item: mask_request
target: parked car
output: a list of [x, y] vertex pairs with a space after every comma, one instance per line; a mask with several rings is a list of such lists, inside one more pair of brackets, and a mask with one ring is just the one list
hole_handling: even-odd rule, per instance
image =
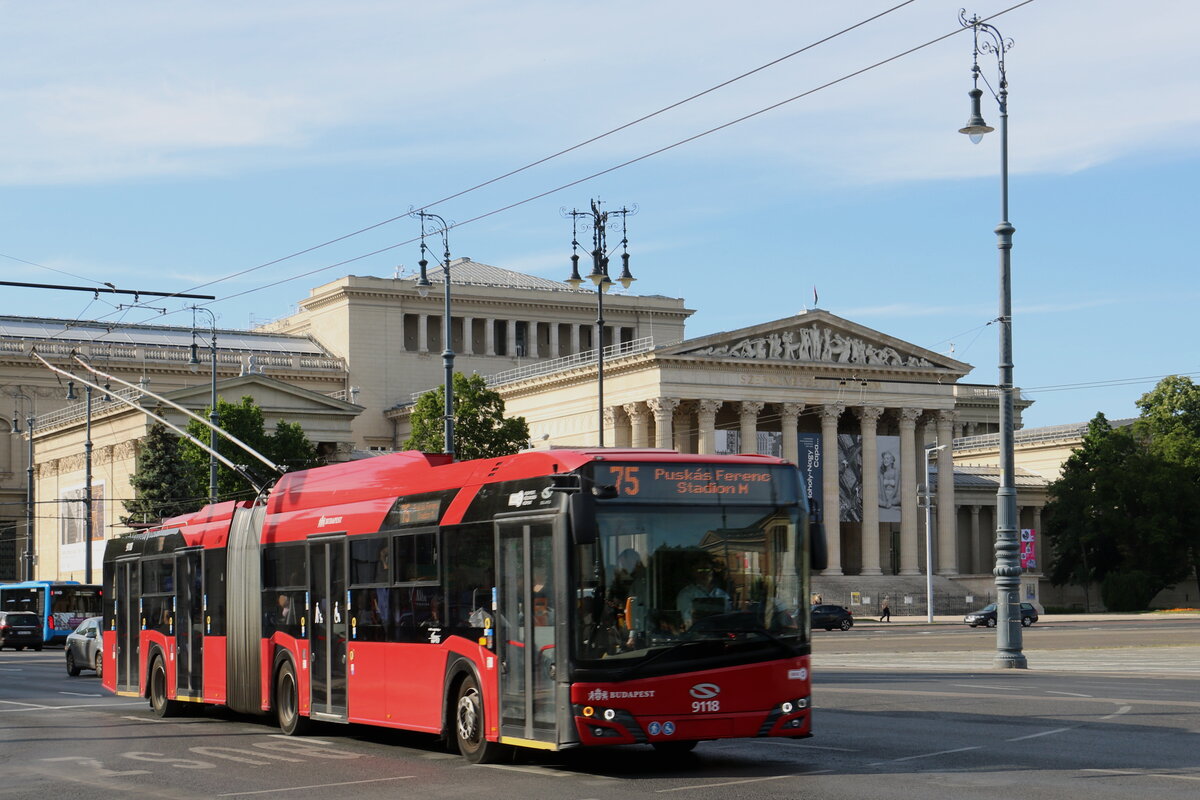
[[22, 650], [27, 647], [40, 652], [43, 648], [43, 642], [42, 623], [37, 614], [30, 612], [11, 612], [0, 612], [0, 649], [11, 647], [17, 650]]
[[94, 616], [86, 619], [72, 632], [68, 635], [65, 644], [66, 669], [70, 676], [78, 676], [82, 669], [94, 670], [98, 676], [102, 676], [103, 650], [103, 638], [101, 634], [101, 616]]
[[[997, 623], [997, 613], [996, 604], [992, 603], [979, 610], [966, 614], [963, 621], [971, 627], [982, 625], [993, 629]], [[1039, 617], [1036, 609], [1032, 604], [1022, 602], [1020, 606], [1021, 625], [1027, 627], [1038, 621]]]
[[811, 607], [811, 623], [813, 628], [823, 628], [828, 631], [838, 628], [844, 631], [848, 630], [854, 625], [853, 614], [843, 606], [828, 604], [818, 604]]

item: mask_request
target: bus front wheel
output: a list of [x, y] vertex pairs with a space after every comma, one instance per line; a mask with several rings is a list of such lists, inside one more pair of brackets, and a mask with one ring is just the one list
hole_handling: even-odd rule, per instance
[[167, 699], [167, 678], [165, 666], [162, 657], [156, 657], [151, 668], [149, 698], [151, 710], [156, 717], [165, 718], [179, 715], [182, 710], [182, 705], [179, 701]]
[[276, 692], [275, 701], [278, 723], [282, 732], [287, 735], [302, 735], [308, 731], [311, 723], [310, 718], [301, 715], [299, 711], [299, 698], [298, 685], [293, 665], [290, 661], [286, 661], [279, 670], [276, 681]]
[[483, 699], [478, 683], [473, 676], [468, 676], [463, 681], [459, 688], [456, 698], [454, 717], [455, 739], [460, 753], [468, 762], [476, 764], [489, 763], [496, 761], [504, 750], [502, 745], [487, 740]]

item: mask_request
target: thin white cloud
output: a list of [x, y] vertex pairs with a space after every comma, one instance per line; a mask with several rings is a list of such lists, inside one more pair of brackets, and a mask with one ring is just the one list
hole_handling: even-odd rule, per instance
[[[264, 165], [382, 159], [397, 163], [435, 156], [533, 158], [685, 96], [888, 7], [892, 2], [803, 6], [781, 0], [760, 4], [753, 16], [718, 2], [612, 3], [598, 16], [582, 5], [528, 0], [496, 7], [451, 1], [425, 7], [387, 2], [212, 4], [113, 1], [52, 15], [41, 5], [9, 7], [7, 25], [13, 38], [0, 79], [7, 120], [0, 137], [0, 183], [130, 180], [160, 174], [207, 174]], [[1195, 146], [1200, 107], [1186, 102], [1199, 71], [1191, 34], [1200, 8], [1183, 0], [1149, 0], [1138, 5], [1110, 0], [1086, 5], [1034, 3], [995, 22], [1018, 40], [1010, 56], [1013, 172], [1080, 170], [1137, 151]], [[776, 163], [834, 180], [863, 182], [953, 177], [994, 172], [993, 142], [968, 157], [952, 133], [966, 113], [970, 45], [965, 34], [737, 127], [737, 135], [715, 134], [667, 157], [713, 164]], [[648, 151], [809, 89], [955, 28], [959, 2], [918, 3], [852, 34], [590, 149], [587, 156], [603, 163]], [[982, 15], [1009, 5], [998, 0], [981, 0]]]

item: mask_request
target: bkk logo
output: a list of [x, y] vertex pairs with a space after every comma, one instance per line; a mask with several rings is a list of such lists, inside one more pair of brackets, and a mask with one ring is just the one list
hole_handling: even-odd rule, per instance
[[344, 518], [340, 516], [334, 517], [327, 517], [323, 516], [319, 518], [317, 527], [324, 527], [330, 525], [340, 524]]

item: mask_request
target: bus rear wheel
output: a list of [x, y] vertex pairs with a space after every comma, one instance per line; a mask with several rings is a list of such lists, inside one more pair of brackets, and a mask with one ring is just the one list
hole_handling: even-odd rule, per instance
[[178, 701], [167, 699], [167, 676], [164, 662], [161, 656], [156, 658], [151, 666], [149, 700], [152, 713], [159, 718], [178, 716], [182, 711], [183, 704]]
[[287, 735], [302, 735], [310, 729], [311, 719], [299, 713], [299, 698], [298, 685], [294, 668], [290, 661], [286, 661], [280, 668], [277, 674], [275, 700], [277, 718], [281, 731]]
[[460, 753], [468, 762], [476, 764], [491, 763], [497, 760], [505, 749], [502, 745], [487, 740], [483, 699], [478, 683], [473, 676], [468, 676], [463, 681], [457, 693], [453, 720], [455, 739]]

